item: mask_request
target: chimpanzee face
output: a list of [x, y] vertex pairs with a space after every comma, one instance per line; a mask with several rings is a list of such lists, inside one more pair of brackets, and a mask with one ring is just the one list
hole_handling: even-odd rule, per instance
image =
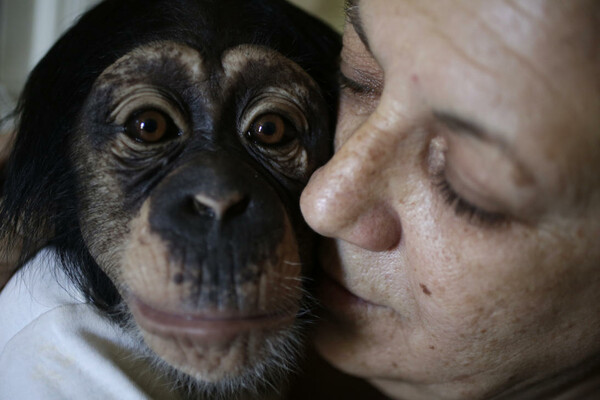
[[315, 168], [327, 157], [328, 120], [320, 111], [327, 107], [317, 85], [299, 66], [276, 51], [263, 46], [241, 45], [224, 50], [219, 59], [206, 58], [190, 46], [163, 40], [137, 47], [113, 63], [98, 77], [81, 112], [78, 132], [74, 138], [75, 162], [79, 177], [81, 198], [80, 213], [83, 236], [92, 256], [117, 286], [149, 346], [165, 360], [184, 372], [204, 380], [215, 380], [257, 364], [269, 355], [270, 342], [284, 339], [300, 310], [306, 261], [299, 252], [299, 238], [306, 237], [296, 206], [300, 191]]

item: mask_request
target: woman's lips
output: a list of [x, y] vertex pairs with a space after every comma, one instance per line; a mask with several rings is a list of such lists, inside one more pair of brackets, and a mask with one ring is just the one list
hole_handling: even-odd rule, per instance
[[297, 310], [292, 310], [284, 312], [262, 313], [249, 315], [236, 312], [175, 313], [158, 309], [151, 306], [136, 298], [130, 302], [130, 307], [136, 321], [142, 329], [152, 334], [165, 337], [178, 336], [184, 336], [197, 343], [208, 344], [219, 342], [229, 341], [242, 334], [254, 331], [263, 331], [279, 329], [292, 325], [295, 319]]

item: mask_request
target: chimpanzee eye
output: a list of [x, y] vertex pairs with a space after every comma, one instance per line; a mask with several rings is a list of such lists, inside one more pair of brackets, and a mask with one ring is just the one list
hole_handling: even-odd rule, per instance
[[129, 136], [140, 142], [153, 143], [179, 136], [181, 133], [179, 129], [168, 115], [161, 111], [157, 110], [143, 110], [132, 115], [126, 123], [126, 131]]
[[295, 130], [288, 121], [278, 114], [270, 113], [268, 114], [264, 114], [258, 117], [251, 123], [250, 128], [247, 133], [247, 136], [256, 143], [268, 146], [272, 146], [284, 144], [288, 142], [295, 137]]

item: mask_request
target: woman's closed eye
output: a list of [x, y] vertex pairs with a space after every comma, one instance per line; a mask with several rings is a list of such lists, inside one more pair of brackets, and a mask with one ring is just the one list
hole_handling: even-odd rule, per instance
[[492, 227], [496, 227], [500, 225], [504, 225], [510, 221], [509, 216], [503, 213], [492, 211], [488, 211], [476, 205], [460, 196], [447, 180], [443, 171], [433, 176], [433, 181], [434, 185], [441, 195], [447, 205], [451, 206], [457, 216], [466, 218], [470, 222], [480, 225]]
[[516, 214], [509, 212], [511, 208], [499, 197], [499, 193], [511, 192], [502, 181], [504, 181], [502, 163], [486, 164], [494, 154], [479, 146], [472, 147], [478, 142], [470, 141], [443, 134], [432, 139], [429, 146], [428, 161], [428, 175], [434, 189], [447, 206], [451, 207], [456, 216], [466, 219], [470, 223], [487, 227], [501, 227], [516, 219]]
[[359, 81], [351, 78], [339, 71], [338, 76], [338, 80], [340, 87], [342, 90], [346, 89], [352, 92], [353, 94], [366, 97], [370, 97], [379, 96], [380, 90], [374, 82]]

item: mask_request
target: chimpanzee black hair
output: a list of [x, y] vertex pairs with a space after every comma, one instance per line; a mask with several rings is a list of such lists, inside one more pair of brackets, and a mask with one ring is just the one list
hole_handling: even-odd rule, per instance
[[[22, 243], [21, 263], [25, 263], [41, 246], [51, 246], [61, 258], [63, 266], [92, 304], [145, 339], [146, 344], [170, 369], [195, 381], [213, 383], [204, 385], [208, 391], [239, 387], [254, 379], [255, 385], [269, 373], [270, 347], [292, 343], [298, 314], [304, 288], [293, 283], [309, 270], [312, 259], [312, 236], [300, 215], [297, 198], [311, 173], [329, 157], [336, 110], [338, 56], [341, 45], [339, 35], [322, 23], [282, 0], [107, 0], [90, 10], [60, 39], [30, 74], [18, 106], [18, 130], [7, 168], [0, 214], [3, 240]], [[200, 361], [185, 359], [170, 348], [164, 332], [196, 338], [202, 347], [210, 348], [216, 339], [190, 333], [197, 326], [183, 326], [186, 319], [201, 325], [216, 319], [227, 325], [230, 343], [245, 343], [245, 353], [234, 368], [207, 371]], [[176, 328], [160, 326], [162, 320], [173, 320]], [[149, 293], [148, 285], [162, 288]], [[260, 321], [271, 328], [257, 329]]]

